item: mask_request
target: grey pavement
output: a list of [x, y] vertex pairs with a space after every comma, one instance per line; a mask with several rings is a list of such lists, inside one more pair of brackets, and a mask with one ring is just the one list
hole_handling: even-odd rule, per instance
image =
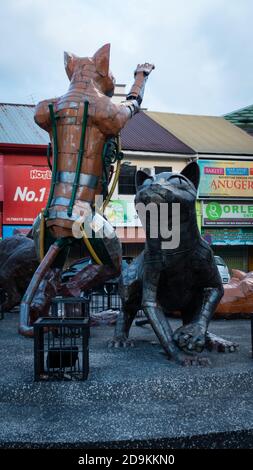
[[[253, 361], [251, 353], [250, 320], [219, 320], [212, 322], [210, 331], [240, 343], [240, 351], [236, 353], [205, 352], [201, 354], [210, 358], [212, 366], [204, 367], [199, 366], [183, 367], [175, 364], [166, 358], [149, 325], [131, 328], [131, 336], [136, 342], [135, 348], [111, 350], [106, 347], [113, 334], [113, 326], [92, 327], [90, 341], [90, 372], [87, 382], [33, 382], [33, 340], [17, 335], [18, 313], [6, 313], [0, 325], [0, 447], [70, 446], [97, 447], [253, 447]], [[174, 329], [179, 325], [179, 320], [171, 320]]]

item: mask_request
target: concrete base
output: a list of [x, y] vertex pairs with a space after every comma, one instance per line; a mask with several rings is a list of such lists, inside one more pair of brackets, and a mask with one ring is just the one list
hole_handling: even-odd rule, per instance
[[[236, 353], [203, 353], [211, 359], [212, 365], [206, 368], [199, 366], [181, 367], [168, 360], [162, 351], [150, 326], [132, 328], [130, 336], [136, 340], [136, 347], [129, 349], [108, 350], [106, 344], [113, 334], [113, 328], [108, 326], [92, 328], [90, 342], [90, 375], [86, 382], [33, 383], [33, 340], [20, 337], [17, 333], [18, 313], [8, 313], [0, 324], [0, 447], [43, 447], [120, 448], [209, 447], [213, 448], [232, 447], [253, 447], [253, 361], [251, 354], [250, 320], [219, 320], [212, 323], [210, 331], [240, 343], [240, 351]], [[172, 325], [175, 329], [181, 322], [172, 319]]]

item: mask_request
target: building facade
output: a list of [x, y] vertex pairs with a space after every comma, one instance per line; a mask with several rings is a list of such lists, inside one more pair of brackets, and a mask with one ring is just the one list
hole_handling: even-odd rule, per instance
[[[203, 237], [210, 243], [215, 253], [223, 257], [229, 267], [253, 271], [253, 138], [238, 127], [221, 117], [184, 115], [141, 111], [128, 122], [121, 135], [122, 147], [124, 156], [118, 184], [107, 209], [107, 217], [115, 227], [123, 245], [123, 255], [134, 256], [140, 252], [144, 245], [145, 235], [134, 208], [135, 184], [136, 171], [141, 169], [152, 175], [164, 171], [181, 171], [186, 164], [193, 160], [198, 160], [201, 175], [197, 206], [198, 223]], [[28, 231], [31, 227], [34, 219], [45, 205], [49, 192], [51, 177], [46, 155], [47, 151], [48, 135], [35, 124], [33, 119], [34, 107], [29, 105], [1, 104], [0, 110], [0, 232], [4, 238], [18, 231]]]
[[192, 148], [196, 153], [201, 173], [198, 195], [198, 210], [202, 236], [212, 246], [214, 253], [221, 256], [227, 263], [230, 269], [235, 268], [246, 271], [253, 270], [253, 140], [251, 136], [222, 117], [182, 115], [149, 112], [150, 116]]

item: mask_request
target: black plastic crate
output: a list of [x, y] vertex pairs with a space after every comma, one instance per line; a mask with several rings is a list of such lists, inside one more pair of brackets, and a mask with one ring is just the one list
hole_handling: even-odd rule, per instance
[[64, 297], [58, 296], [52, 299], [51, 308], [51, 316], [57, 318], [89, 318], [89, 298], [85, 297]]
[[90, 294], [90, 315], [105, 311], [112, 310], [119, 311], [121, 308], [121, 299], [118, 290], [118, 283], [109, 282], [104, 284], [100, 289], [96, 291], [92, 291]]
[[48, 317], [38, 319], [34, 324], [34, 381], [64, 380], [86, 380], [89, 372], [89, 318], [52, 318]]

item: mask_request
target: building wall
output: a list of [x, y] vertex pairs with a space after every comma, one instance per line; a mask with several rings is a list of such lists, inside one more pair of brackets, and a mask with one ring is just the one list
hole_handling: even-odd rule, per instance
[[[118, 233], [120, 232], [123, 245], [123, 255], [128, 256], [135, 256], [141, 252], [144, 246], [145, 234], [143, 230], [139, 219], [134, 208], [134, 194], [119, 194], [118, 185], [117, 185], [111, 201], [106, 212], [106, 215], [110, 221], [116, 228]], [[157, 157], [147, 155], [135, 154], [134, 156], [126, 151], [122, 163], [126, 162], [136, 167], [136, 170], [145, 169], [149, 169], [153, 176], [155, 167], [172, 167], [172, 171], [177, 172], [181, 171], [189, 161], [189, 157], [183, 156], [167, 155], [159, 158], [159, 154]], [[124, 217], [124, 223], [122, 223], [122, 218], [115, 215], [120, 209]], [[132, 227], [136, 227], [135, 233], [136, 237], [134, 241], [133, 237], [133, 229], [126, 230], [127, 227]], [[125, 228], [124, 233], [122, 228], [118, 228], [123, 226]]]
[[114, 94], [112, 98], [112, 102], [116, 104], [119, 104], [126, 99], [126, 85], [124, 84], [116, 84]]
[[[121, 163], [129, 162], [131, 165], [136, 166], [137, 170], [146, 168], [151, 170], [151, 174], [154, 174], [154, 168], [157, 167], [167, 167], [165, 166], [172, 167], [172, 172], [180, 172], [185, 166], [189, 161], [189, 157], [180, 156], [177, 160], [173, 155], [168, 155], [162, 158], [158, 155], [157, 158], [147, 156], [135, 155], [134, 157], [126, 152], [124, 152], [124, 157]], [[133, 200], [134, 196], [130, 195], [131, 196], [125, 195], [119, 195], [118, 190], [118, 184], [115, 190], [114, 197], [115, 198], [130, 200]]]
[[[0, 200], [0, 236], [9, 236], [17, 230], [24, 231], [30, 228], [34, 218], [45, 206], [50, 185], [46, 154], [46, 146], [36, 150], [31, 145], [26, 148], [0, 153], [1, 160], [3, 165], [4, 185], [3, 201]], [[205, 239], [210, 242], [215, 254], [223, 257], [230, 269], [236, 268], [244, 270], [253, 270], [253, 224], [246, 226], [238, 220], [230, 226], [226, 227], [222, 225], [204, 227], [202, 201], [230, 204], [231, 200], [235, 205], [239, 205], [246, 201], [253, 206], [253, 191], [251, 190], [245, 195], [235, 194], [231, 190], [222, 198], [214, 194], [207, 198], [200, 194], [196, 207], [197, 213], [198, 225]], [[169, 166], [174, 171], [181, 171], [189, 161], [189, 157], [170, 154], [164, 156], [139, 153], [134, 154], [125, 150], [123, 162], [128, 162], [139, 169], [148, 168], [153, 172], [155, 166]], [[123, 244], [123, 255], [128, 256], [134, 256], [143, 250], [144, 234], [140, 223], [137, 218], [128, 223], [115, 224]], [[231, 162], [240, 162], [241, 168], [249, 168], [248, 180], [253, 181], [253, 161], [248, 157], [207, 155], [199, 157], [199, 162], [206, 160], [213, 162], [218, 159], [221, 167], [228, 168]], [[128, 202], [134, 206], [134, 195], [120, 195], [117, 186], [112, 201]], [[130, 225], [132, 229], [132, 233], [141, 235], [135, 238], [127, 239], [125, 229]], [[212, 243], [212, 236], [215, 231], [219, 231], [219, 240]], [[239, 175], [241, 179], [247, 175]], [[238, 176], [230, 175], [234, 178]]]
[[235, 269], [246, 271], [252, 270], [253, 264], [253, 161], [246, 157], [237, 158], [233, 156], [226, 156], [226, 159], [217, 159], [217, 155], [210, 158], [203, 157], [199, 159], [201, 170], [201, 179], [199, 191], [199, 199], [201, 203], [201, 232], [203, 237], [212, 246], [214, 253], [222, 257], [227, 264], [230, 270]]

